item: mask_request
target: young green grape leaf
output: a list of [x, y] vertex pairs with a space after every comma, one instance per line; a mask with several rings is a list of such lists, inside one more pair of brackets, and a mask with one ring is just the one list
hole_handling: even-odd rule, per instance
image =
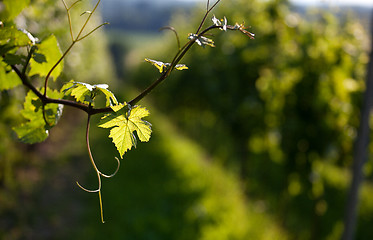
[[100, 94], [104, 94], [106, 99], [106, 106], [116, 105], [119, 103], [118, 102], [115, 96], [111, 91], [107, 89], [108, 85], [107, 84], [103, 84], [91, 85], [87, 83], [78, 82], [72, 81], [71, 81], [67, 83], [62, 87], [61, 91], [65, 93], [65, 95], [70, 95], [75, 97], [77, 101], [88, 104], [93, 102], [96, 96]]
[[[17, 134], [19, 139], [23, 142], [31, 144], [44, 141], [49, 135], [49, 131], [52, 127], [56, 125], [61, 115], [62, 115], [63, 105], [57, 104], [48, 104], [44, 106], [44, 114], [41, 100], [31, 91], [29, 91], [25, 99], [24, 105], [24, 109], [20, 113], [27, 121], [19, 126], [12, 128]], [[57, 91], [55, 91], [48, 89], [47, 94], [49, 97], [56, 98], [60, 98], [61, 94]]]
[[71, 94], [73, 96], [79, 101], [85, 103], [93, 103], [94, 97], [93, 93], [92, 95], [92, 90], [93, 90], [91, 85], [84, 83], [76, 83], [74, 88], [72, 89]]
[[[149, 114], [148, 110], [140, 106], [135, 106], [132, 108], [127, 105], [120, 105], [118, 106], [114, 106], [111, 108], [115, 111], [102, 117], [100, 122], [99, 127], [106, 128], [111, 128], [109, 137], [111, 138], [117, 149], [122, 159], [125, 152], [131, 149], [134, 145], [136, 148], [136, 138], [134, 134], [135, 131], [140, 141], [145, 142], [149, 141], [151, 134], [151, 124], [141, 118], [147, 117]], [[127, 107], [129, 109], [127, 112]]]
[[13, 71], [9, 65], [6, 65], [6, 63], [2, 61], [1, 62], [1, 57], [0, 59], [0, 91], [3, 90], [8, 90], [13, 88], [17, 86], [22, 84], [22, 83], [17, 74]]
[[108, 106], [117, 105], [118, 103], [118, 102], [115, 96], [111, 91], [107, 89], [107, 85], [105, 83], [106, 87], [106, 88], [97, 85], [96, 88], [97, 91], [101, 92], [105, 95], [106, 99], [106, 106]]
[[212, 39], [207, 38], [203, 36], [199, 36], [199, 38], [197, 34], [190, 33], [188, 37], [188, 39], [193, 40], [200, 46], [205, 47], [205, 45], [207, 45], [211, 47], [215, 47], [214, 42]]
[[[49, 72], [55, 64], [59, 61], [62, 56], [56, 37], [54, 35], [50, 35], [48, 38], [44, 39], [41, 43], [36, 45], [37, 49], [33, 55], [33, 57], [30, 62], [31, 69], [29, 73], [30, 76], [37, 75], [41, 77], [46, 77]], [[61, 61], [51, 74], [51, 76], [55, 81], [63, 69], [63, 61]], [[40, 55], [44, 55], [45, 61], [40, 61]]]
[[[158, 69], [160, 73], [162, 73], [167, 70], [167, 68], [171, 66], [171, 64], [170, 63], [166, 63], [159, 61], [154, 60], [147, 58], [145, 58], [145, 61], [150, 63]], [[180, 70], [184, 70], [189, 68], [184, 64], [177, 64], [175, 67], [175, 69]]]
[[60, 90], [61, 93], [65, 93], [63, 94], [67, 96], [70, 95], [71, 95], [71, 90], [72, 92], [73, 87], [75, 87], [75, 82], [74, 80], [70, 80], [70, 81], [64, 84]]
[[72, 80], [71, 81], [67, 83], [62, 87], [61, 92], [65, 92], [65, 95], [70, 95], [74, 97], [79, 102], [85, 103], [86, 104], [93, 103], [94, 97], [93, 93], [92, 92], [94, 88], [95, 87], [91, 85], [86, 83], [76, 82]]
[[[35, 120], [40, 119], [44, 120], [42, 109], [42, 103], [40, 99], [31, 91], [29, 91], [25, 98], [24, 109], [20, 112], [23, 117], [31, 121]], [[48, 121], [48, 125], [52, 126], [56, 125], [61, 115], [62, 115], [63, 105], [59, 104], [47, 104], [44, 108], [45, 112], [45, 116]], [[58, 99], [62, 97], [62, 94], [56, 90], [52, 90], [48, 88], [47, 91], [47, 96], [51, 98]]]

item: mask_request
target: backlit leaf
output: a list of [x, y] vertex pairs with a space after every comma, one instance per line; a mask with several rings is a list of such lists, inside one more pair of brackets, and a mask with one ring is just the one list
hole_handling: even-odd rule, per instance
[[[56, 37], [52, 35], [42, 41], [41, 43], [36, 45], [37, 49], [34, 56], [30, 61], [31, 69], [29, 73], [30, 76], [37, 75], [41, 77], [46, 77], [49, 72], [52, 68], [59, 60], [62, 56]], [[63, 69], [63, 60], [58, 65], [53, 71], [51, 76], [55, 81]], [[43, 55], [45, 57], [45, 61], [40, 61], [40, 55]]]
[[93, 103], [94, 96], [93, 98], [92, 92], [89, 87], [91, 85], [83, 83], [76, 83], [74, 88], [72, 89], [71, 94], [73, 96], [77, 99], [77, 101], [85, 103]]
[[127, 111], [128, 105], [125, 107], [123, 107], [127, 105], [123, 105], [118, 108], [114, 109], [118, 111], [109, 114], [103, 117], [100, 122], [99, 127], [106, 128], [111, 128], [109, 137], [111, 138], [117, 149], [122, 159], [125, 152], [131, 149], [134, 145], [136, 148], [136, 138], [134, 134], [135, 131], [140, 141], [145, 142], [149, 141], [151, 134], [151, 124], [141, 118], [147, 117], [149, 114], [148, 110], [140, 106], [135, 106]]
[[107, 84], [103, 84], [91, 85], [87, 83], [77, 82], [71, 81], [67, 83], [62, 87], [61, 91], [65, 93], [65, 95], [70, 95], [75, 97], [77, 101], [88, 104], [89, 103], [93, 103], [95, 97], [99, 95], [100, 94], [104, 94], [106, 99], [106, 106], [116, 105], [119, 103], [118, 102], [115, 96], [111, 91], [107, 89], [108, 85]]
[[106, 106], [117, 105], [118, 103], [117, 99], [116, 98], [113, 93], [109, 90], [105, 88], [97, 87], [97, 91], [101, 92], [105, 95], [106, 99]]
[[[25, 98], [24, 109], [20, 113], [27, 121], [19, 126], [12, 128], [17, 134], [19, 139], [23, 142], [31, 144], [44, 141], [49, 135], [49, 131], [52, 127], [56, 125], [61, 115], [62, 115], [63, 105], [57, 104], [48, 104], [44, 106], [44, 117], [43, 112], [42, 104], [39, 98], [31, 91], [29, 91]], [[61, 94], [57, 91], [49, 90], [48, 88], [47, 95], [52, 98], [60, 98]]]
[[13, 49], [13, 48], [26, 46], [32, 44], [32, 42], [27, 35], [23, 32], [19, 30], [14, 26], [6, 26], [4, 27], [0, 27], [0, 51], [1, 55], [3, 55], [7, 52]]

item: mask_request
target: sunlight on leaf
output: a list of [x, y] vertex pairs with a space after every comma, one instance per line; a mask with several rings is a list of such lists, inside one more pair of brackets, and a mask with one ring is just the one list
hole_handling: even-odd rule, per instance
[[75, 97], [77, 101], [88, 104], [89, 103], [93, 103], [95, 97], [99, 95], [100, 94], [104, 94], [106, 99], [106, 106], [110, 106], [119, 104], [115, 96], [111, 91], [107, 89], [108, 85], [107, 84], [103, 84], [91, 85], [87, 83], [71, 81], [67, 83], [62, 87], [61, 91], [65, 93], [65, 95], [70, 95]]
[[[58, 121], [62, 114], [63, 105], [59, 104], [47, 104], [44, 108], [45, 112], [43, 116], [42, 101], [31, 91], [29, 91], [25, 99], [24, 105], [24, 109], [20, 113], [27, 121], [19, 126], [12, 128], [17, 134], [19, 139], [23, 142], [31, 144], [41, 142], [47, 138], [49, 134], [49, 129], [56, 125]], [[57, 91], [48, 89], [47, 93], [49, 97], [56, 98], [60, 98], [61, 94]]]
[[149, 114], [148, 110], [140, 106], [135, 106], [127, 111], [127, 108], [123, 107], [129, 105], [119, 105], [121, 106], [112, 108], [118, 111], [106, 115], [102, 118], [100, 122], [99, 127], [104, 128], [111, 128], [109, 137], [111, 138], [117, 149], [122, 159], [124, 154], [124, 153], [132, 148], [132, 146], [136, 146], [136, 138], [134, 133], [135, 131], [140, 141], [145, 142], [149, 141], [151, 134], [151, 124], [141, 118], [147, 117]]
[[[55, 65], [62, 55], [56, 37], [52, 35], [42, 41], [41, 43], [36, 45], [37, 47], [36, 53], [30, 61], [31, 69], [29, 73], [30, 76], [37, 75], [41, 77], [46, 77], [50, 70]], [[55, 81], [62, 71], [63, 69], [63, 60], [54, 70], [51, 75]], [[40, 55], [44, 55], [46, 61], [40, 61]]]
[[10, 26], [6, 27], [0, 27], [0, 51], [1, 55], [14, 48], [15, 47], [19, 47], [26, 46], [32, 44], [32, 43], [28, 36], [23, 32], [19, 30], [14, 26]]

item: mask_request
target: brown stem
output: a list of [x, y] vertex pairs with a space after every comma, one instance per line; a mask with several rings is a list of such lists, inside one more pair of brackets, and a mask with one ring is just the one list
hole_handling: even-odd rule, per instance
[[21, 80], [23, 84], [24, 85], [28, 88], [45, 104], [53, 103], [57, 104], [61, 104], [73, 107], [82, 110], [91, 115], [93, 115], [101, 113], [108, 113], [113, 111], [110, 107], [100, 108], [90, 108], [88, 105], [69, 100], [63, 99], [56, 99], [45, 96], [37, 89], [31, 83], [28, 77], [21, 72], [15, 65], [11, 65], [12, 68]]

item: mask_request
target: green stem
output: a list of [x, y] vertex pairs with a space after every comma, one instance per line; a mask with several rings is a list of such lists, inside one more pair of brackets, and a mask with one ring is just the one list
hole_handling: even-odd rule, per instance
[[[108, 178], [110, 178], [114, 176], [118, 171], [120, 166], [120, 162], [118, 158], [116, 158], [117, 162], [117, 167], [114, 173], [110, 175], [107, 175], [100, 172], [94, 160], [90, 146], [89, 134], [90, 130], [90, 124], [91, 114], [88, 113], [88, 116], [86, 130], [86, 141], [87, 149], [91, 163], [97, 175], [98, 181], [98, 188], [94, 190], [89, 190], [80, 185], [78, 182], [76, 182], [79, 187], [83, 190], [87, 192], [94, 193], [98, 193], [99, 195], [100, 214], [102, 223], [104, 223], [103, 207], [102, 200], [101, 188], [102, 186], [101, 176]], [[88, 108], [90, 109], [93, 107], [89, 103]]]
[[[65, 7], [68, 13], [69, 22], [70, 28], [70, 33], [72, 38], [72, 42], [68, 48], [61, 57], [50, 70], [47, 75], [45, 79], [44, 86], [44, 94], [43, 94], [46, 98], [48, 82], [51, 74], [54, 70], [61, 62], [66, 56], [70, 51], [75, 44], [77, 42], [81, 40], [89, 35], [100, 27], [106, 24], [101, 24], [101, 25], [90, 32], [86, 35], [81, 38], [80, 37], [88, 23], [91, 17], [96, 10], [101, 0], [98, 0], [94, 8], [89, 15], [79, 32], [75, 40], [73, 37], [71, 21], [69, 12], [70, 8], [67, 8], [67, 6], [65, 2], [63, 1]], [[75, 5], [76, 1], [73, 5]]]
[[77, 3], [76, 1], [69, 9], [67, 6], [67, 5], [64, 0], [62, 0], [64, 6], [67, 13], [68, 23], [69, 23], [69, 27], [71, 39], [73, 42], [74, 40], [72, 25], [70, 11], [69, 11], [71, 7]]
[[84, 30], [88, 23], [92, 15], [93, 15], [97, 8], [101, 0], [98, 0], [94, 8], [89, 14], [89, 15], [81, 29], [76, 38], [77, 39], [81, 38], [80, 37], [80, 36]]
[[[98, 190], [99, 197], [100, 211], [101, 219], [102, 223], [104, 223], [103, 208], [101, 193], [101, 179], [100, 172], [97, 167], [93, 158], [90, 146], [89, 136], [90, 122], [91, 115], [89, 114], [88, 113], [88, 117], [86, 129], [86, 140], [87, 148], [89, 155], [90, 160], [93, 167], [97, 174], [98, 178], [99, 186], [97, 190]], [[92, 108], [91, 104], [89, 104], [88, 108]]]

